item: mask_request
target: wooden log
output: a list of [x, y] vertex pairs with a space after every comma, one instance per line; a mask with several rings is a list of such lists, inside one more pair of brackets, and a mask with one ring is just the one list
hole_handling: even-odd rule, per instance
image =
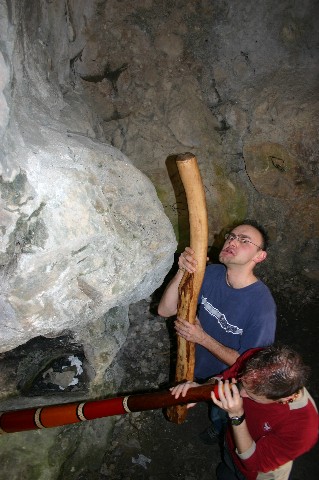
[[[207, 258], [208, 238], [208, 225], [206, 201], [204, 189], [196, 157], [191, 153], [185, 153], [177, 156], [177, 166], [186, 194], [188, 208], [190, 229], [190, 246], [195, 252], [195, 257], [198, 262], [196, 271], [193, 275], [186, 271], [179, 286], [179, 299], [177, 311], [177, 316], [186, 320], [193, 324], [195, 323], [198, 296], [202, 283], [205, 271]], [[184, 339], [178, 335], [177, 340], [177, 355], [175, 381], [178, 383], [189, 380], [193, 380], [194, 376], [195, 358], [195, 344]], [[168, 408], [166, 412], [167, 418], [171, 421], [178, 424], [183, 423], [187, 414], [187, 407], [179, 405]]]

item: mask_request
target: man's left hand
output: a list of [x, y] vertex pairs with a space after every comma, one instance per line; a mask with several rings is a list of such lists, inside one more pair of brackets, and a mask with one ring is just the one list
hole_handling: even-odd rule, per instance
[[243, 404], [243, 400], [241, 396], [238, 388], [236, 385], [236, 380], [233, 378], [231, 384], [228, 379], [224, 383], [221, 381], [218, 382], [218, 393], [219, 399], [218, 401], [213, 391], [211, 397], [214, 403], [221, 408], [227, 412], [230, 417], [237, 416], [242, 416], [244, 412]]
[[185, 320], [178, 317], [175, 323], [175, 329], [178, 335], [179, 335], [186, 340], [195, 343], [200, 344], [204, 341], [206, 334], [203, 329], [197, 317], [194, 325]]

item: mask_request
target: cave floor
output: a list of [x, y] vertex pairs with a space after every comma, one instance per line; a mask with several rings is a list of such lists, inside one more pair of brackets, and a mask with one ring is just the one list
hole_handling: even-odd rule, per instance
[[[202, 402], [189, 411], [185, 422], [179, 425], [169, 422], [160, 410], [133, 413], [117, 417], [113, 435], [104, 457], [103, 464], [98, 477], [99, 480], [167, 480], [172, 479], [197, 480], [216, 479], [215, 469], [220, 460], [220, 449], [218, 445], [203, 445], [197, 435], [209, 425], [207, 405]], [[172, 375], [171, 358], [175, 358], [172, 345], [171, 320], [166, 321], [152, 312], [157, 307], [152, 305], [151, 301], [144, 300], [130, 307], [130, 326], [127, 343], [115, 359], [125, 373], [120, 394], [139, 392], [149, 392], [158, 388], [166, 389]], [[318, 375], [319, 355], [317, 344], [319, 336], [319, 327], [315, 321], [316, 315], [307, 314], [307, 321], [297, 322], [294, 315], [294, 328], [290, 328], [288, 315], [279, 315], [277, 333], [277, 339], [294, 347], [303, 354], [307, 363], [311, 365], [313, 370], [313, 380], [310, 390], [318, 405], [319, 401]], [[295, 461], [290, 480], [317, 480], [319, 476], [319, 445], [317, 444], [312, 450]]]

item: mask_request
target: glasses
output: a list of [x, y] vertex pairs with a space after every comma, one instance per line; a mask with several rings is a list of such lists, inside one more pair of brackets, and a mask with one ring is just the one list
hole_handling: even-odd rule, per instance
[[248, 243], [252, 244], [257, 247], [257, 248], [262, 250], [262, 247], [254, 243], [246, 237], [242, 235], [237, 235], [233, 233], [226, 233], [224, 239], [230, 241], [230, 242], [236, 240], [243, 244], [248, 244]]

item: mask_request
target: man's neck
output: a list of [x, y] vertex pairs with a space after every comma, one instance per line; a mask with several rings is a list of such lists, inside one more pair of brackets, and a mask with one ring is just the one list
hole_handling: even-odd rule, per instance
[[258, 281], [258, 279], [254, 274], [252, 271], [248, 272], [244, 272], [238, 271], [231, 269], [227, 269], [226, 272], [226, 284], [232, 288], [238, 289], [246, 287]]

